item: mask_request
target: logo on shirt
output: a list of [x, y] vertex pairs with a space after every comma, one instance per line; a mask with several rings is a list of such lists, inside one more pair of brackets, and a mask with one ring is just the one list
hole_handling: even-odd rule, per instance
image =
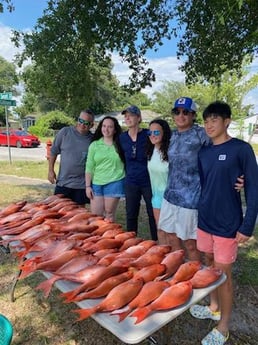
[[219, 155], [219, 156], [218, 160], [221, 161], [225, 161], [226, 159], [226, 154], [223, 154]]

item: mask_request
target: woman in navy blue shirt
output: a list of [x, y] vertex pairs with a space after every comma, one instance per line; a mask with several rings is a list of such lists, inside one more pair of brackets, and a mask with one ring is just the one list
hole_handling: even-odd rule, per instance
[[149, 130], [140, 128], [139, 126], [142, 120], [140, 109], [136, 106], [132, 105], [122, 111], [126, 125], [127, 125], [129, 131], [123, 132], [120, 136], [120, 142], [125, 158], [126, 175], [125, 180], [126, 215], [127, 229], [129, 231], [135, 231], [137, 234], [138, 228], [138, 216], [139, 216], [141, 197], [144, 199], [149, 220], [151, 238], [156, 241], [157, 239], [157, 229], [153, 213], [152, 205], [151, 201], [152, 197], [152, 193], [150, 179], [147, 167], [146, 144]]

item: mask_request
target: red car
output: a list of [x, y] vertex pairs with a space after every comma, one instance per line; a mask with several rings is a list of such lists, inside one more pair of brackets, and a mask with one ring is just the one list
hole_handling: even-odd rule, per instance
[[[13, 146], [18, 148], [27, 147], [38, 147], [40, 144], [40, 140], [35, 136], [29, 133], [24, 130], [9, 130], [9, 142], [10, 146]], [[8, 131], [5, 130], [0, 132], [0, 146], [7, 146], [8, 144]]]

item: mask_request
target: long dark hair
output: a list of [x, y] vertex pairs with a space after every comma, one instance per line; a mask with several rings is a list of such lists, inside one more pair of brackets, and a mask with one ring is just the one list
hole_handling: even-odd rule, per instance
[[114, 124], [115, 132], [113, 138], [113, 142], [117, 152], [119, 155], [122, 161], [125, 162], [124, 154], [121, 148], [120, 144], [119, 137], [122, 132], [122, 129], [117, 119], [111, 116], [105, 116], [99, 123], [93, 136], [92, 142], [98, 140], [103, 137], [102, 131], [102, 127], [104, 120], [108, 119], [112, 120]]
[[[163, 135], [160, 149], [161, 155], [163, 161], [168, 161], [168, 150], [171, 134], [171, 130], [167, 121], [166, 121], [162, 119], [158, 118], [153, 120], [149, 123], [149, 126], [154, 123], [158, 124], [162, 127], [163, 131]], [[146, 149], [147, 155], [147, 159], [150, 160], [152, 156], [154, 148], [154, 146], [151, 142], [149, 138], [147, 140], [147, 145]]]

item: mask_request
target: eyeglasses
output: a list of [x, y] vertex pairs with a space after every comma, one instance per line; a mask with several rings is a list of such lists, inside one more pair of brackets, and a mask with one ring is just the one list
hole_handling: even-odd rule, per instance
[[136, 148], [136, 144], [134, 144], [133, 143], [132, 148], [131, 158], [134, 159], [136, 158], [136, 152], [137, 154]]
[[92, 123], [92, 122], [85, 120], [79, 117], [78, 119], [78, 123], [82, 124], [86, 126], [90, 126]]
[[172, 111], [172, 114], [177, 116], [178, 115], [182, 114], [186, 116], [191, 114], [194, 113], [186, 109], [180, 109], [182, 110], [176, 109]]
[[152, 130], [154, 131], [149, 130], [148, 132], [148, 136], [152, 136], [151, 135], [155, 136], [159, 136], [161, 134], [160, 130]]

